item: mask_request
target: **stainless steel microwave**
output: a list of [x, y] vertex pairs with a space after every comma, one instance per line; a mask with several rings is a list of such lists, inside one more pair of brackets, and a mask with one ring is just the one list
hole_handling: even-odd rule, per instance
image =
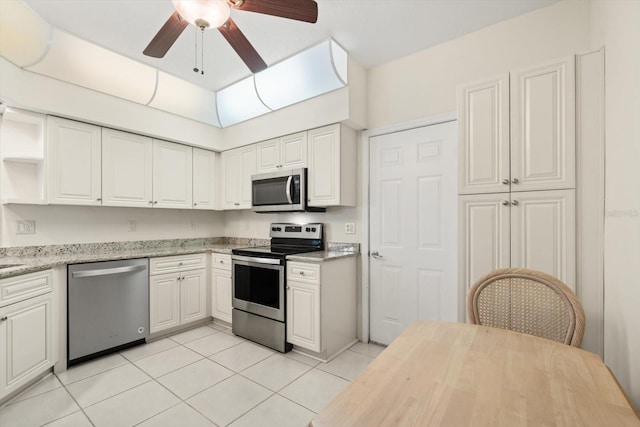
[[251, 179], [252, 191], [252, 210], [256, 212], [285, 212], [304, 211], [306, 207], [306, 182], [307, 172], [306, 168], [299, 168], [260, 174], [252, 175]]

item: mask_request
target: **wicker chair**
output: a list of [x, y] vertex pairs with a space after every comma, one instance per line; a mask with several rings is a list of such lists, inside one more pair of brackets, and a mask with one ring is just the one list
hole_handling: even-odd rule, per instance
[[553, 276], [535, 270], [510, 268], [496, 270], [479, 279], [467, 293], [467, 314], [469, 323], [501, 328], [525, 333], [553, 340], [580, 348], [584, 332], [585, 317], [582, 305], [572, 290]]

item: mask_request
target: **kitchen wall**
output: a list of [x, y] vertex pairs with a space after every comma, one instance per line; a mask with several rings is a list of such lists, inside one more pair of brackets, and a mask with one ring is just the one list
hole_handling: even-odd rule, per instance
[[[360, 243], [363, 231], [358, 220], [361, 209], [357, 207], [337, 207], [328, 209], [325, 213], [294, 213], [260, 214], [248, 211], [226, 211], [224, 218], [224, 235], [231, 237], [242, 237], [269, 238], [269, 224], [276, 222], [307, 223], [320, 222], [325, 224], [325, 240], [332, 242]], [[356, 224], [356, 234], [345, 234], [345, 222], [351, 222]]]
[[640, 409], [640, 335], [638, 331], [640, 299], [640, 187], [640, 170], [638, 164], [640, 150], [640, 1], [599, 0], [592, 2], [592, 43], [594, 47], [605, 45], [605, 110], [606, 166], [605, 195], [605, 318], [604, 325], [605, 362], [612, 370], [636, 406]]
[[[67, 206], [7, 205], [2, 205], [0, 209], [0, 247], [56, 244], [165, 239], [224, 236], [224, 216], [223, 212], [190, 210]], [[17, 235], [17, 220], [36, 220], [36, 233], [28, 235]], [[135, 231], [130, 231], [130, 221], [135, 221]]]
[[582, 0], [561, 2], [486, 28], [443, 44], [382, 65], [369, 70], [368, 77], [368, 128], [373, 129], [449, 112], [456, 111], [456, 86], [461, 83], [468, 83], [502, 73], [586, 50], [588, 45], [590, 2]]

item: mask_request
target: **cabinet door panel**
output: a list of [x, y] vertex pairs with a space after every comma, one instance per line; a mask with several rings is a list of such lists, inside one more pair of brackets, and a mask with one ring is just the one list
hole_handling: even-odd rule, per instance
[[461, 87], [458, 96], [459, 151], [459, 194], [468, 194], [509, 192], [509, 75], [505, 74], [499, 77], [485, 81]]
[[230, 270], [213, 269], [212, 274], [212, 278], [213, 282], [212, 287], [212, 317], [231, 323], [232, 321], [232, 280]]
[[280, 138], [280, 156], [282, 168], [299, 168], [307, 166], [307, 132], [302, 132], [296, 134], [288, 135], [284, 137]]
[[193, 209], [203, 209], [213, 210], [217, 208], [216, 199], [216, 153], [211, 151], [195, 148], [193, 148]]
[[109, 129], [102, 129], [102, 160], [103, 206], [151, 207], [152, 193], [153, 142], [151, 138]]
[[153, 152], [153, 183], [154, 207], [179, 208], [192, 208], [192, 147], [165, 141], [154, 140]]
[[49, 117], [47, 122], [48, 136], [49, 176], [49, 185], [50, 191], [49, 202], [53, 204], [92, 205], [101, 205], [101, 131], [100, 127], [64, 119]]
[[520, 191], [575, 188], [575, 178], [574, 60], [570, 59], [519, 71], [512, 74], [511, 109], [511, 179], [517, 179], [518, 183], [511, 186], [511, 191]]
[[[488, 194], [486, 195], [477, 195], [461, 196], [459, 201], [460, 265], [460, 277], [464, 284], [464, 293], [480, 278], [494, 269], [510, 267], [510, 207], [508, 194]], [[465, 300], [462, 295], [461, 301]]]
[[280, 161], [280, 146], [279, 139], [271, 139], [273, 140], [264, 141], [256, 144], [257, 166], [257, 173], [261, 173], [272, 172], [278, 170], [281, 164]]
[[202, 319], [206, 316], [206, 304], [207, 300], [206, 291], [206, 271], [204, 269], [191, 271], [181, 273], [180, 286], [181, 323], [183, 324], [197, 320]]
[[52, 293], [47, 294], [1, 308], [0, 317], [4, 318], [6, 315], [6, 320], [0, 322], [0, 396], [12, 392], [36, 377], [53, 365], [52, 340]]
[[575, 290], [575, 190], [557, 190], [553, 191], [523, 192], [512, 195], [512, 202], [517, 202], [511, 209], [512, 222], [511, 247], [511, 263], [512, 267], [528, 268], [545, 272], [558, 278]]
[[251, 175], [256, 174], [256, 149], [255, 145], [251, 145], [251, 146], [243, 148], [241, 152], [241, 160], [242, 172], [240, 178], [240, 197], [239, 204], [241, 209], [250, 209], [251, 207], [252, 196]]
[[239, 150], [231, 150], [222, 153], [223, 180], [222, 205], [223, 210], [238, 209], [239, 205], [240, 178], [241, 168], [241, 158]]
[[178, 277], [180, 277], [179, 273], [168, 274], [155, 276], [150, 276], [150, 333], [153, 333], [180, 325], [180, 293]]
[[318, 285], [310, 285], [299, 282], [289, 281], [287, 288], [287, 341], [293, 344], [319, 353], [321, 349], [320, 330], [320, 290]]
[[308, 132], [309, 138], [308, 142], [309, 146], [308, 197], [310, 206], [327, 206], [339, 204], [340, 198], [340, 166], [340, 127], [337, 125], [324, 128], [312, 130]]

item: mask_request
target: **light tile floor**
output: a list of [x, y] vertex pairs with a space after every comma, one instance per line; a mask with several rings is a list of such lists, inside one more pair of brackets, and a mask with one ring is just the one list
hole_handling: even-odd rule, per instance
[[0, 426], [5, 427], [83, 427], [87, 426], [196, 427], [250, 426], [273, 427], [303, 427], [362, 371], [384, 348], [378, 345], [358, 343], [328, 363], [322, 363], [298, 353], [281, 354], [233, 335], [227, 326], [216, 323], [211, 323], [172, 336], [106, 356], [74, 367], [58, 375], [50, 375], [0, 409]]

